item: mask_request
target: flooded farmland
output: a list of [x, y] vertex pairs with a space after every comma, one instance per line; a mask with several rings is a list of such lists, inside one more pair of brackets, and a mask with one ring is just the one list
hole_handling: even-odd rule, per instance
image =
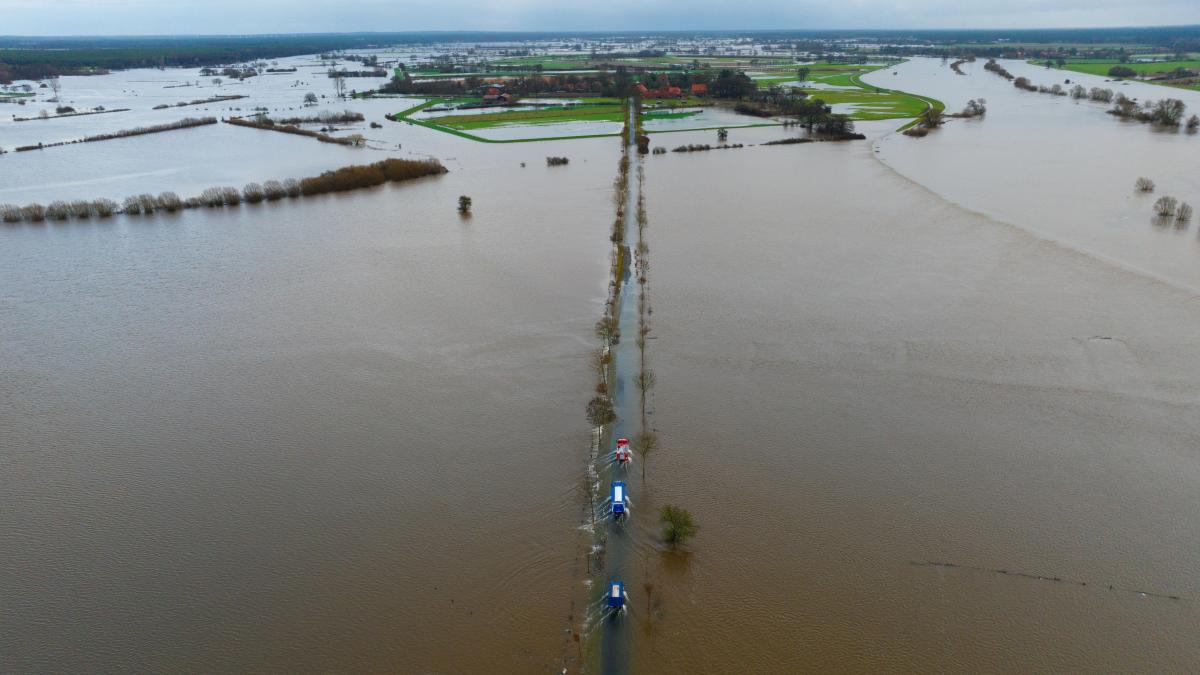
[[[587, 670], [589, 567], [583, 523], [593, 328], [607, 297], [617, 137], [487, 145], [408, 123], [366, 127], [411, 102], [378, 99], [317, 106], [364, 112], [365, 148], [224, 125], [0, 156], [0, 202], [106, 197], [294, 177], [388, 157], [437, 157], [449, 174], [345, 194], [228, 209], [0, 227], [0, 552], [0, 671], [554, 672]], [[867, 141], [767, 147], [756, 144], [797, 134], [774, 127], [730, 130], [734, 151], [660, 154], [642, 158], [654, 292], [649, 420], [662, 443], [631, 483], [636, 513], [620, 533], [629, 608], [605, 672], [1187, 671], [1199, 663], [1200, 581], [1199, 416], [1200, 232], [1156, 223], [1132, 182], [1145, 174], [1165, 193], [1200, 202], [1193, 161], [1200, 138], [1117, 121], [1096, 104], [1020, 91], [974, 62], [958, 77], [938, 60], [918, 59], [864, 77], [871, 84], [937, 97], [956, 111], [971, 97], [989, 100], [984, 120], [958, 120], [920, 140], [895, 134], [896, 121], [859, 124]], [[155, 123], [146, 111], [0, 124], [0, 147]], [[95, 78], [64, 78], [64, 96], [112, 107], [133, 101], [132, 80], [187, 77], [172, 71], [133, 71]], [[167, 119], [263, 106], [283, 114], [308, 90], [295, 74], [243, 85], [260, 91], [216, 109], [153, 111]], [[683, 551], [664, 547], [655, 514], [666, 503], [691, 509], [701, 532]], [[715, 131], [652, 135], [653, 146], [714, 142]], [[1131, 84], [1139, 97], [1179, 96], [1200, 112], [1200, 95]], [[1050, 84], [1050, 71], [1007, 61], [1011, 71]], [[633, 364], [617, 362], [617, 381], [628, 390]], [[705, 110], [714, 124], [737, 122], [732, 111]], [[473, 216], [454, 212], [460, 194], [473, 197]], [[570, 157], [569, 166], [547, 167], [548, 155]], [[1091, 87], [1104, 79], [1069, 73]]]
[[[873, 159], [871, 147], [822, 145], [658, 158], [647, 171], [655, 293], [655, 424], [664, 443], [648, 478], [643, 510], [667, 503], [690, 504], [703, 528], [690, 554], [670, 554], [648, 544], [638, 586], [649, 585], [634, 647], [639, 672], [1184, 670], [1200, 658], [1191, 636], [1200, 622], [1195, 575], [1200, 539], [1189, 525], [1200, 513], [1196, 448], [1200, 361], [1190, 356], [1200, 324], [1194, 293], [963, 209]], [[1032, 167], [1025, 167], [1029, 182], [1053, 181], [1076, 202], [1110, 197]], [[755, 176], [738, 184], [737, 199], [703, 181], [712, 176]], [[913, 173], [923, 146], [905, 150]], [[1200, 263], [1193, 233], [1186, 240], [1193, 263]], [[1146, 225], [1141, 241], [1163, 236]]]
[[[604, 300], [608, 219], [585, 216], [607, 210], [617, 146], [603, 141], [560, 142], [554, 150], [576, 159], [567, 170], [545, 166], [543, 147], [474, 145], [426, 129], [395, 126], [403, 144], [443, 158], [450, 174], [349, 194], [222, 210], [0, 228], [0, 402], [5, 508], [0, 515], [3, 670], [242, 671], [558, 672], [570, 647], [573, 590], [580, 587], [578, 482], [589, 435], [583, 421], [592, 322]], [[121, 153], [146, 145], [154, 164], [196, 180], [179, 166], [214, 143], [257, 142], [246, 154], [276, 176], [295, 175], [297, 164], [329, 169], [346, 163], [346, 148], [222, 125], [218, 138], [181, 132], [4, 156], [2, 169], [54, 161], [70, 177], [79, 152], [104, 149], [103, 161], [139, 163]], [[464, 192], [474, 198], [474, 216], [461, 218], [454, 206]], [[142, 182], [128, 176], [106, 192], [118, 198]]]

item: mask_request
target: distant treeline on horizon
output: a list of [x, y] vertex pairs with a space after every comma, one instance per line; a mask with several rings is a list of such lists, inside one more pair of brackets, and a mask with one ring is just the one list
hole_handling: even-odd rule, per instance
[[814, 30], [632, 31], [581, 32], [520, 31], [512, 32], [479, 31], [281, 34], [245, 35], [113, 36], [0, 36], [0, 82], [15, 79], [39, 79], [64, 74], [86, 74], [100, 71], [150, 67], [201, 67], [351, 49], [453, 42], [521, 41], [558, 38], [621, 42], [657, 37], [669, 39], [704, 38], [751, 38], [769, 43], [780, 43], [858, 38], [879, 43], [939, 46], [962, 44], [1074, 43], [1079, 44], [1142, 44], [1178, 51], [1200, 51], [1200, 25], [1152, 27], [994, 30], [990, 29], [934, 30], [912, 29]]

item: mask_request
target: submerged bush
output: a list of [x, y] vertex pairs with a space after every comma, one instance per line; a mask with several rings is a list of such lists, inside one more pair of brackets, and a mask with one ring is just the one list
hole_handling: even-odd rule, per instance
[[205, 206], [212, 208], [224, 205], [224, 197], [220, 188], [211, 187], [204, 190], [199, 197], [199, 201]]
[[39, 203], [32, 203], [22, 207], [22, 215], [25, 220], [36, 222], [44, 221], [46, 217], [46, 207]]
[[21, 209], [22, 215], [25, 220], [33, 222], [40, 222], [45, 219], [46, 209], [40, 203], [34, 203], [27, 205]]
[[249, 203], [258, 203], [264, 200], [265, 197], [263, 187], [258, 183], [252, 182], [245, 185], [242, 192], [242, 195], [245, 201]]
[[52, 220], [65, 220], [69, 218], [71, 214], [70, 207], [65, 201], [53, 201], [47, 206], [45, 211], [46, 217]]
[[281, 199], [287, 196], [287, 192], [283, 184], [276, 180], [268, 180], [263, 185], [263, 191], [265, 199], [272, 201]]
[[0, 220], [7, 223], [19, 222], [21, 219], [21, 210], [17, 205], [7, 203], [0, 205]]
[[1176, 214], [1176, 221], [1182, 224], [1190, 222], [1193, 212], [1192, 208], [1188, 203], [1184, 202], [1179, 204]]
[[183, 202], [176, 193], [169, 191], [163, 191], [155, 200], [156, 207], [160, 210], [164, 210], [170, 212], [174, 212], [183, 208]]
[[672, 505], [666, 505], [660, 510], [660, 522], [664, 524], [663, 538], [667, 543], [673, 546], [684, 544], [689, 539], [695, 535], [699, 528], [694, 522], [692, 515], [685, 509]]
[[70, 212], [73, 217], [83, 219], [90, 218], [91, 214], [91, 203], [86, 200], [76, 200], [70, 203]]
[[960, 115], [962, 117], [970, 118], [984, 116], [986, 113], [986, 100], [981, 98], [979, 99], [972, 99], [968, 101]]
[[1144, 177], [1139, 177], [1135, 183], [1135, 188], [1141, 192], [1152, 193], [1155, 189], [1155, 184], [1151, 179]]
[[1161, 217], [1169, 217], [1175, 215], [1178, 203], [1174, 197], [1166, 196], [1162, 196], [1155, 202], [1154, 207], [1155, 213]]
[[92, 209], [98, 217], [104, 218], [111, 217], [118, 209], [118, 205], [113, 201], [106, 198], [101, 198], [92, 201], [91, 205]]
[[125, 198], [122, 209], [123, 213], [131, 215], [136, 215], [142, 213], [141, 204], [136, 196], [131, 195]]
[[548, 166], [556, 166], [565, 165], [569, 163], [569, 158], [565, 157], [547, 157], [546, 160]]
[[302, 190], [299, 181], [293, 178], [289, 178], [282, 182], [286, 192], [286, 193], [289, 198], [295, 198], [302, 195]]

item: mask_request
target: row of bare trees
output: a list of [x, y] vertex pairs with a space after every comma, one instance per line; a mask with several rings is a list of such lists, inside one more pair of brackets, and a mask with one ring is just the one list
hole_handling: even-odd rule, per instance
[[246, 98], [246, 95], [218, 95], [212, 97], [187, 101], [181, 101], [174, 104], [160, 104], [153, 107], [154, 110], [166, 109], [173, 107], [183, 107], [222, 102]]
[[446, 173], [445, 167], [436, 160], [387, 159], [373, 164], [349, 166], [304, 179], [270, 180], [263, 183], [252, 182], [239, 189], [235, 187], [213, 187], [205, 189], [199, 196], [182, 199], [174, 192], [166, 191], [156, 195], [146, 193], [128, 196], [121, 205], [108, 199], [51, 202], [45, 206], [36, 203], [23, 206], [0, 204], [0, 220], [9, 223], [109, 217], [118, 213], [129, 215], [148, 215], [160, 212], [171, 213], [187, 209], [237, 206], [244, 202], [255, 203], [351, 190]]
[[163, 132], [207, 125], [216, 124], [218, 119], [211, 117], [202, 118], [186, 118], [173, 122], [157, 125], [140, 127], [103, 134], [97, 134], [70, 141], [22, 146], [15, 148], [16, 152], [35, 150], [78, 143], [95, 142]]
[[270, 118], [271, 123], [285, 125], [312, 124], [320, 124], [329, 125], [364, 121], [365, 117], [362, 113], [344, 109], [342, 112], [324, 111], [317, 114], [304, 117], [276, 118]]
[[[1119, 118], [1144, 122], [1166, 127], [1177, 127], [1185, 123], [1186, 105], [1180, 99], [1168, 98], [1140, 103], [1120, 92], [1115, 93], [1110, 89], [1095, 87], [1088, 89], [1078, 83], [1069, 89], [1057, 83], [1049, 86], [1032, 84], [1025, 76], [1013, 79], [1014, 86], [1023, 90], [1059, 96], [1069, 96], [1076, 100], [1086, 100], [1113, 105], [1108, 113]], [[1200, 117], [1193, 115], [1186, 119], [1186, 127], [1190, 132], [1200, 130]]]
[[364, 137], [359, 134], [337, 137], [321, 132], [302, 128], [291, 124], [278, 124], [265, 116], [261, 115], [253, 118], [232, 117], [224, 121], [232, 125], [304, 136], [314, 138], [320, 142], [351, 146], [361, 146], [365, 141]]
[[121, 210], [115, 201], [103, 198], [94, 200], [56, 201], [44, 206], [36, 203], [21, 207], [11, 204], [0, 204], [0, 220], [6, 223], [31, 222], [41, 222], [47, 220], [88, 219], [93, 217], [102, 218], [110, 217]]

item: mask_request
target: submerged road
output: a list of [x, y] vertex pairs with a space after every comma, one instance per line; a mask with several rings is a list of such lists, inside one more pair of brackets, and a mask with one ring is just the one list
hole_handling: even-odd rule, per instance
[[[636, 438], [641, 426], [640, 392], [635, 381], [640, 369], [640, 353], [637, 343], [639, 327], [637, 282], [633, 274], [637, 237], [636, 211], [640, 187], [636, 178], [636, 167], [643, 160], [634, 149], [636, 143], [635, 102], [630, 99], [625, 151], [630, 160], [627, 196], [623, 209], [624, 235], [622, 246], [628, 253], [627, 264], [622, 267], [622, 282], [619, 297], [619, 319], [620, 341], [614, 346], [615, 380], [612, 395], [618, 419], [612, 429], [612, 438]], [[603, 494], [608, 495], [612, 480], [625, 481], [630, 503], [630, 514], [625, 523], [614, 523], [610, 517], [603, 521], [608, 530], [603, 581], [620, 580], [626, 582], [626, 594], [636, 596], [636, 590], [629, 582], [635, 544], [631, 519], [651, 517], [640, 511], [638, 502], [641, 472], [637, 463], [645, 460], [635, 446], [635, 459], [632, 467], [620, 468], [604, 463], [601, 473]], [[619, 675], [628, 672], [630, 635], [632, 624], [630, 609], [622, 613], [604, 618], [601, 634], [601, 672], [607, 675]], [[602, 456], [607, 457], [613, 448], [602, 448]]]

